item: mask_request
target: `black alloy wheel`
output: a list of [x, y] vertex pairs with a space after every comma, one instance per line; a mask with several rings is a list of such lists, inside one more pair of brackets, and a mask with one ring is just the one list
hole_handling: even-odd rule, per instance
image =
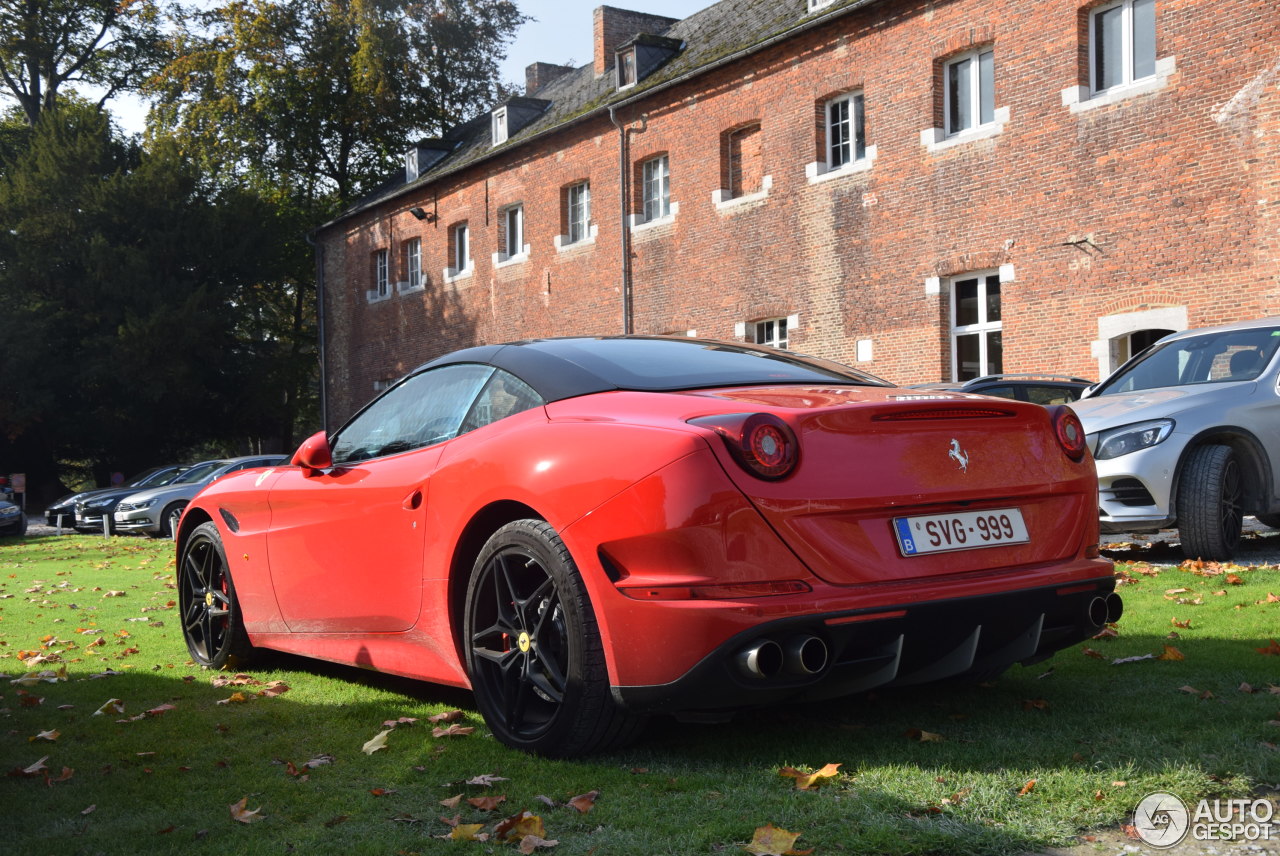
[[228, 568], [220, 534], [213, 523], [207, 522], [195, 528], [183, 549], [179, 570], [179, 607], [185, 640], [190, 654], [197, 664], [216, 669], [222, 667], [233, 659], [244, 661], [252, 651], [245, 629]]
[[1181, 486], [1177, 497], [1177, 521], [1184, 554], [1188, 557], [1211, 561], [1226, 561], [1233, 557], [1241, 538], [1243, 519], [1244, 481], [1239, 460], [1232, 447], [1224, 445], [1205, 445], [1192, 451], [1180, 479]]
[[506, 745], [553, 757], [571, 757], [616, 746], [635, 738], [644, 720], [619, 708], [612, 698], [597, 624], [576, 566], [554, 529], [541, 520], [520, 520], [505, 525], [490, 538], [477, 559], [467, 592], [464, 628], [467, 665], [479, 709], [497, 738]]

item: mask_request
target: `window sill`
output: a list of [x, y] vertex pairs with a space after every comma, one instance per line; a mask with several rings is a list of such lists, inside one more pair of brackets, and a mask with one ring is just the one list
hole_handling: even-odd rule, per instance
[[870, 171], [878, 154], [877, 147], [872, 145], [866, 147], [864, 156], [835, 168], [831, 168], [824, 162], [812, 162], [806, 165], [805, 170], [807, 180], [810, 185]]
[[522, 248], [522, 252], [511, 256], [498, 252], [492, 253], [492, 264], [495, 269], [512, 266], [524, 263], [528, 260], [530, 251], [530, 246], [526, 243]]
[[473, 262], [469, 262], [468, 267], [461, 270], [453, 268], [443, 268], [443, 278], [444, 282], [449, 283], [469, 278], [474, 274], [475, 267]]
[[565, 253], [592, 246], [595, 244], [598, 231], [597, 225], [592, 224], [589, 228], [587, 237], [582, 238], [577, 241], [570, 243], [567, 235], [558, 235], [553, 238], [553, 242], [557, 253]]
[[994, 120], [985, 124], [958, 132], [948, 137], [942, 128], [930, 128], [921, 132], [921, 144], [931, 153], [935, 153], [976, 141], [997, 136], [1003, 132], [1005, 126], [1010, 120], [1010, 108], [1002, 107], [994, 110]]
[[766, 200], [772, 185], [772, 178], [769, 174], [762, 177], [761, 190], [735, 197], [730, 195], [730, 191], [722, 189], [715, 190], [712, 194], [713, 204], [718, 211], [731, 211], [738, 208]]
[[1119, 103], [1139, 96], [1156, 92], [1167, 87], [1169, 79], [1176, 70], [1176, 57], [1168, 56], [1157, 60], [1155, 74], [1126, 84], [1112, 87], [1106, 90], [1091, 93], [1086, 86], [1073, 86], [1061, 91], [1062, 103], [1074, 114]]
[[639, 219], [641, 215], [633, 214], [629, 216], [629, 228], [633, 234], [656, 229], [673, 224], [678, 213], [679, 203], [674, 201], [670, 205], [670, 213], [664, 216], [645, 221]]
[[416, 292], [420, 292], [425, 290], [425, 284], [421, 282], [416, 285], [411, 285], [407, 282], [399, 282], [396, 289], [398, 294], [408, 294]]
[[391, 292], [389, 288], [386, 294], [379, 294], [377, 290], [367, 290], [365, 293], [366, 302], [372, 304], [389, 300], [391, 297]]

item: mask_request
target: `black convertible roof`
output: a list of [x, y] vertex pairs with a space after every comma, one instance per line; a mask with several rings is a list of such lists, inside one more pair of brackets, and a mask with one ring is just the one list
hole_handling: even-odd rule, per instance
[[611, 390], [664, 391], [765, 384], [843, 384], [893, 386], [885, 381], [842, 364], [770, 347], [706, 339], [652, 336], [614, 336], [535, 339], [463, 349], [421, 365], [414, 373], [450, 364], [481, 363], [501, 368], [523, 379], [548, 402]]

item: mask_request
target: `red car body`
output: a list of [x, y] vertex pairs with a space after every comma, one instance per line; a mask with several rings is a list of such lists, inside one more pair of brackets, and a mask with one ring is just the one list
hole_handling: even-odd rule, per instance
[[[563, 546], [587, 600], [585, 630], [538, 635], [576, 609], [555, 574], [556, 598], [529, 612], [529, 633], [503, 630], [489, 660], [509, 665], [478, 698], [489, 721], [527, 715], [503, 690], [525, 673], [515, 660], [549, 651], [551, 688], [533, 678], [525, 697], [552, 718], [594, 716], [565, 710], [574, 682], [575, 635], [585, 635], [602, 657], [597, 698], [623, 721], [612, 735], [584, 736], [583, 726], [549, 736], [542, 712], [533, 731], [494, 727], [509, 744], [553, 755], [593, 751], [627, 739], [644, 713], [721, 712], [765, 703], [839, 696], [879, 686], [998, 674], [1012, 663], [1038, 661], [1095, 633], [1121, 612], [1110, 562], [1099, 557], [1095, 472], [1071, 411], [955, 393], [920, 394], [829, 364], [738, 344], [653, 338], [543, 340], [473, 349], [437, 360], [410, 376], [461, 364], [517, 376], [537, 392], [539, 404], [417, 448], [386, 447], [334, 466], [329, 437], [311, 437], [288, 466], [233, 474], [209, 486], [188, 507], [177, 539], [181, 569], [218, 556], [192, 545], [197, 530], [220, 543], [227, 582], [194, 573], [182, 604], [197, 661], [211, 661], [227, 632], [240, 633], [241, 642], [461, 687], [473, 686], [468, 647], [484, 631], [486, 600], [496, 594], [503, 615], [531, 600], [504, 593], [503, 562], [483, 556], [494, 534], [517, 524]], [[676, 375], [629, 384], [601, 373], [595, 359], [644, 364], [651, 349], [663, 366], [701, 349], [742, 364], [722, 387], [693, 376], [685, 389]], [[484, 559], [495, 588], [467, 595]], [[807, 366], [827, 375], [805, 381]]]

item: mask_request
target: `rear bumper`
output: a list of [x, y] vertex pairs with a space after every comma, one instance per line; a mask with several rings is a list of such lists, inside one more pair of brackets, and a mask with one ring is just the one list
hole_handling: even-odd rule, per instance
[[[1113, 576], [1035, 588], [922, 602], [912, 602], [775, 619], [743, 631], [723, 642], [679, 679], [664, 685], [614, 687], [615, 698], [626, 707], [646, 712], [719, 711], [790, 701], [808, 701], [839, 697], [876, 688], [996, 673], [1015, 663], [1034, 663], [1096, 634], [1106, 622], [1118, 619], [1121, 607]], [[768, 652], [768, 661], [757, 655], [753, 672], [751, 653]]]

